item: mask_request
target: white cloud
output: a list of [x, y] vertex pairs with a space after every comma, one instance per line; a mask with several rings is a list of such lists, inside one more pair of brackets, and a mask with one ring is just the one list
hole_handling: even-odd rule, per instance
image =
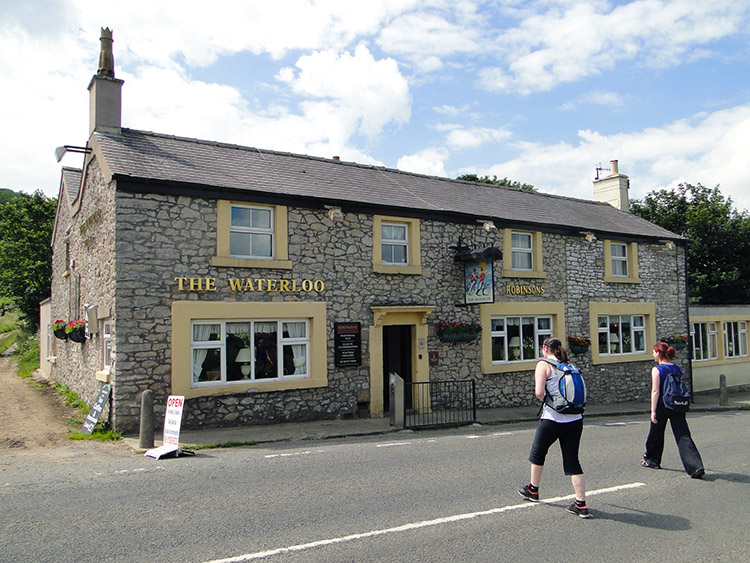
[[[325, 106], [334, 106], [334, 111], [348, 116], [348, 120], [359, 122], [359, 132], [371, 137], [378, 135], [388, 122], [403, 123], [409, 119], [411, 100], [407, 82], [400, 73], [396, 61], [392, 59], [375, 60], [365, 45], [359, 45], [353, 55], [346, 53], [341, 54], [328, 50], [301, 57], [296, 65], [300, 70], [298, 74], [286, 71], [277, 77], [284, 82], [296, 93], [308, 98], [331, 100], [331, 102], [319, 102]], [[305, 105], [309, 112], [314, 110], [314, 103], [308, 101]]]
[[640, 0], [612, 9], [606, 2], [578, 3], [550, 3], [546, 12], [529, 14], [517, 27], [501, 31], [495, 41], [495, 47], [506, 64], [480, 69], [478, 84], [491, 91], [517, 91], [524, 94], [549, 90], [562, 83], [577, 81], [613, 68], [621, 60], [635, 60], [642, 64], [654, 67], [673, 66], [705, 55], [705, 44], [737, 32], [750, 11], [750, 6], [730, 0], [718, 0], [708, 3], [697, 0], [660, 1], [656, 0]]
[[616, 92], [611, 92], [596, 90], [597, 91], [588, 92], [574, 100], [564, 103], [559, 107], [564, 111], [571, 111], [577, 109], [582, 106], [603, 106], [611, 108], [619, 108], [625, 106], [625, 101], [622, 95]]
[[476, 148], [489, 142], [495, 142], [508, 139], [511, 135], [509, 131], [501, 129], [495, 129], [480, 127], [475, 127], [466, 129], [456, 128], [451, 130], [446, 137], [446, 141], [449, 147], [456, 149]]
[[630, 177], [630, 198], [641, 199], [654, 190], [670, 188], [682, 182], [713, 187], [718, 184], [723, 195], [732, 199], [738, 209], [750, 210], [750, 191], [747, 186], [750, 175], [750, 161], [747, 157], [747, 148], [750, 144], [750, 104], [672, 122], [660, 128], [648, 128], [638, 132], [606, 136], [594, 131], [579, 131], [579, 144], [559, 143], [549, 145], [528, 142], [515, 144], [520, 156], [513, 159], [481, 170], [466, 169], [480, 175], [495, 175], [532, 184], [542, 191], [589, 199], [593, 198], [592, 184], [596, 164], [600, 162], [607, 168], [609, 160], [618, 159], [620, 172]]
[[397, 167], [401, 170], [421, 174], [443, 177], [447, 177], [444, 161], [448, 158], [449, 154], [444, 148], [436, 147], [430, 147], [422, 150], [415, 154], [402, 156], [398, 161]]

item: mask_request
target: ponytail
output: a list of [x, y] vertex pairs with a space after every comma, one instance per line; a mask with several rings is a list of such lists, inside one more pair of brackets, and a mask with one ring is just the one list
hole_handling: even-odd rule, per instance
[[676, 349], [671, 346], [665, 342], [659, 342], [653, 346], [653, 351], [656, 352], [660, 360], [666, 360], [671, 361], [675, 358], [676, 354]]
[[543, 346], [546, 346], [548, 349], [556, 358], [560, 363], [568, 363], [568, 355], [567, 350], [563, 347], [561, 342], [558, 338], [550, 337], [543, 342]]

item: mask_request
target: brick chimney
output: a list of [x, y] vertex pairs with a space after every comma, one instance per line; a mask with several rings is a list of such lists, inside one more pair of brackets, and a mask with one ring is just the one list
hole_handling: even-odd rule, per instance
[[90, 94], [90, 135], [95, 131], [119, 134], [121, 130], [121, 89], [124, 81], [115, 78], [114, 61], [112, 46], [112, 31], [108, 28], [102, 28], [100, 37], [101, 47], [97, 74], [93, 76], [88, 87]]
[[617, 160], [610, 160], [611, 169], [609, 175], [603, 178], [596, 178], [593, 183], [595, 201], [608, 203], [614, 207], [623, 211], [629, 212], [629, 177], [619, 173]]

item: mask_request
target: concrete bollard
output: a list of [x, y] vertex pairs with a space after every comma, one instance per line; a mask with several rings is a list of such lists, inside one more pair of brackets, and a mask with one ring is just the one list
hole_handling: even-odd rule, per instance
[[726, 383], [726, 374], [719, 374], [719, 406], [726, 406], [728, 403]]
[[154, 425], [153, 390], [147, 389], [142, 393], [139, 441], [139, 448], [154, 448]]

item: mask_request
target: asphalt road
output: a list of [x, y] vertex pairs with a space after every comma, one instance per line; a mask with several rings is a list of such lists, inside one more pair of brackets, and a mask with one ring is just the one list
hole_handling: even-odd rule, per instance
[[164, 561], [205, 562], [214, 560], [292, 562], [411, 562], [599, 560], [603, 561], [743, 561], [750, 552], [750, 494], [750, 412], [691, 414], [688, 421], [707, 468], [704, 480], [691, 480], [682, 470], [673, 440], [669, 436], [661, 471], [645, 469], [638, 464], [648, 427], [644, 417], [621, 419], [591, 419], [585, 424], [581, 455], [589, 492], [590, 521], [566, 513], [573, 487], [562, 473], [559, 449], [549, 455], [541, 488], [542, 504], [525, 503], [514, 490], [528, 479], [527, 457], [535, 425], [525, 424], [399, 434], [368, 438], [301, 442], [255, 447], [198, 451], [195, 457], [155, 460], [110, 449], [46, 463], [0, 462], [0, 559], [5, 562], [28, 561]]

